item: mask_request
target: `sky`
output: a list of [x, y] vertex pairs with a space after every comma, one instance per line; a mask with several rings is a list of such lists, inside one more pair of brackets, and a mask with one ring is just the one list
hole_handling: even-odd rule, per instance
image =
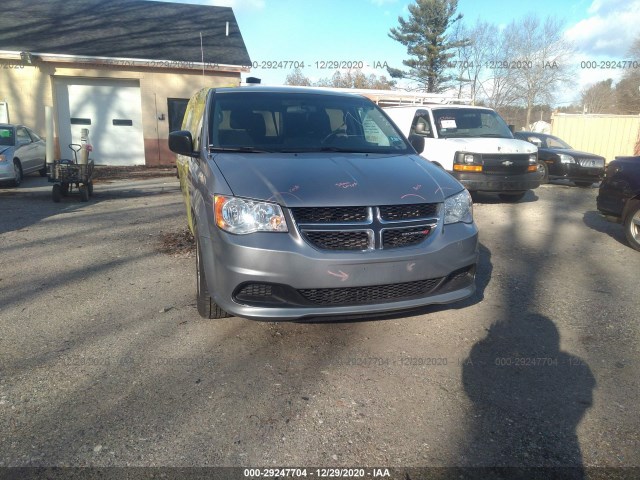
[[[408, 58], [405, 47], [388, 36], [389, 29], [398, 26], [398, 16], [408, 17], [408, 5], [415, 2], [404, 0], [324, 0], [320, 1], [284, 0], [171, 0], [180, 3], [192, 3], [232, 7], [251, 59], [258, 68], [253, 68], [249, 75], [261, 78], [263, 84], [274, 85], [282, 84], [295, 65], [304, 62], [302, 73], [313, 81], [332, 76], [335, 71], [333, 62], [350, 62], [355, 66], [362, 66], [364, 72], [387, 76], [386, 65], [403, 69], [402, 60]], [[555, 105], [567, 104], [578, 99], [578, 91], [592, 83], [609, 78], [619, 79], [624, 69], [586, 68], [584, 61], [605, 61], [628, 59], [627, 51], [635, 36], [640, 34], [640, 0], [539, 0], [535, 2], [488, 0], [458, 0], [458, 12], [464, 14], [463, 21], [470, 27], [479, 19], [502, 27], [529, 14], [534, 14], [543, 19], [549, 16], [563, 20], [565, 38], [573, 43], [577, 50], [574, 60], [576, 68], [575, 86], [557, 93]], [[263, 68], [263, 62], [274, 62], [271, 68]]]

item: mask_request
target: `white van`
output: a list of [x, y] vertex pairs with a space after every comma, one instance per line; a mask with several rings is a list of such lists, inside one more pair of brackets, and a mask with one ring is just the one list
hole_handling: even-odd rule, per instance
[[440, 166], [449, 172], [471, 192], [479, 191], [496, 193], [505, 201], [519, 201], [529, 189], [536, 189], [540, 184], [541, 176], [538, 170], [537, 147], [527, 142], [516, 139], [503, 119], [491, 108], [463, 105], [436, 105], [391, 106], [382, 108], [406, 136], [413, 134], [421, 136], [425, 139], [425, 146], [422, 157]]

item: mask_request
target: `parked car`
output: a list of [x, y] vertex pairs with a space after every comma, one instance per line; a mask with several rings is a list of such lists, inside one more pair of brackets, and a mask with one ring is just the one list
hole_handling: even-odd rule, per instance
[[605, 168], [605, 158], [601, 156], [576, 150], [556, 136], [534, 132], [521, 131], [514, 133], [515, 137], [530, 142], [538, 147], [538, 156], [541, 167], [542, 183], [547, 183], [552, 179], [567, 179], [573, 181], [577, 186], [588, 187], [603, 179]]
[[629, 245], [635, 249], [640, 251], [640, 156], [633, 157], [618, 157], [608, 164], [605, 177], [600, 187], [597, 199], [597, 207], [603, 214], [617, 218], [624, 226], [625, 234]]
[[523, 198], [527, 190], [537, 188], [540, 184], [540, 176], [538, 172], [537, 148], [529, 143], [514, 138], [508, 126], [498, 113], [489, 108], [463, 105], [445, 105], [393, 106], [383, 108], [405, 135], [418, 135], [425, 139], [425, 150], [422, 156], [446, 170], [464, 185], [472, 193], [477, 191], [484, 192], [497, 193], [503, 201], [516, 202]]
[[24, 175], [36, 171], [38, 171], [42, 177], [47, 175], [45, 155], [46, 148], [45, 141], [29, 128], [22, 125], [4, 124], [0, 124], [0, 182], [9, 182], [14, 186], [19, 186]]
[[301, 318], [386, 312], [457, 301], [474, 294], [479, 232], [473, 220], [471, 197], [461, 184], [443, 170], [422, 160], [414, 148], [421, 150], [424, 142], [414, 136], [412, 145], [372, 101], [357, 95], [311, 89], [255, 86], [203, 90], [193, 96], [188, 105], [181, 131], [169, 133], [169, 148], [176, 153], [189, 224], [196, 241], [197, 307], [204, 318], [219, 318], [231, 314], [252, 319], [293, 320]]

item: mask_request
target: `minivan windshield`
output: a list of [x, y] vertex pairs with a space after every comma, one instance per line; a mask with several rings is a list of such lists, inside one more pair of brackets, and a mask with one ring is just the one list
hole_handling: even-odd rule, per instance
[[434, 119], [439, 137], [444, 138], [477, 137], [500, 138], [506, 138], [510, 139], [514, 138], [506, 123], [495, 111], [489, 109], [469, 108], [443, 108], [433, 110]]
[[401, 134], [376, 105], [364, 97], [326, 94], [321, 93], [261, 92], [216, 92], [213, 101], [213, 113], [210, 128], [209, 146], [211, 150], [250, 152], [312, 152], [387, 153], [400, 154], [413, 152]]

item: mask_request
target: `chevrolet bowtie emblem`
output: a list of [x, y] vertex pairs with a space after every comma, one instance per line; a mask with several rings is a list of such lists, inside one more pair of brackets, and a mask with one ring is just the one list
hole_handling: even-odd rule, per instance
[[502, 162], [502, 165], [506, 166], [510, 166], [514, 163], [508, 160]]

